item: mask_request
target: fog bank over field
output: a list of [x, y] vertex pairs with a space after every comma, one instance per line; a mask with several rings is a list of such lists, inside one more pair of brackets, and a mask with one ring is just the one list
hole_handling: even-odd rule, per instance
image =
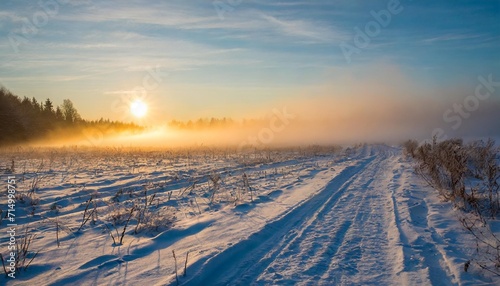
[[96, 128], [89, 128], [83, 131], [83, 135], [69, 139], [64, 133], [53, 132], [47, 140], [43, 140], [35, 143], [43, 145], [139, 146], [174, 147], [199, 146], [235, 146], [241, 148], [322, 144], [350, 144], [362, 142], [377, 142], [398, 143], [411, 138], [419, 140], [430, 139], [434, 136], [441, 140], [451, 137], [478, 138], [487, 137], [500, 138], [500, 95], [500, 81], [488, 74], [480, 75], [475, 83], [463, 83], [444, 89], [440, 89], [420, 84], [409, 78], [395, 65], [379, 64], [361, 71], [354, 68], [350, 70], [330, 70], [327, 76], [330, 80], [320, 84], [304, 88], [279, 99], [264, 103], [258, 108], [241, 110], [242, 118], [193, 118], [189, 121], [176, 121], [151, 126], [143, 133], [126, 132], [119, 134]]
[[[83, 137], [74, 138], [70, 140], [58, 140], [65, 137], [52, 136], [53, 140], [41, 143], [52, 145], [128, 146], [171, 147], [212, 146], [263, 147], [321, 144], [350, 144], [362, 142], [375, 142], [398, 143], [410, 138], [421, 140], [431, 138], [435, 134], [440, 140], [449, 137], [500, 137], [500, 126], [496, 123], [500, 122], [500, 103], [497, 99], [484, 104], [475, 112], [471, 112], [469, 118], [453, 117], [454, 121], [447, 122], [442, 118], [447, 109], [452, 110], [454, 101], [432, 102], [412, 102], [390, 101], [386, 98], [379, 96], [380, 104], [374, 104], [367, 101], [351, 101], [347, 99], [336, 101], [320, 98], [313, 102], [291, 102], [281, 108], [277, 108], [253, 124], [236, 123], [232, 126], [201, 129], [179, 129], [168, 126], [154, 127], [141, 134], [124, 133], [120, 135], [106, 136], [98, 129], [85, 130]], [[325, 110], [319, 114], [327, 114], [327, 116], [315, 116], [311, 109], [302, 110], [297, 107], [303, 105]], [[459, 127], [454, 130], [454, 125]]]
[[[153, 127], [143, 134], [127, 134], [116, 136], [104, 136], [101, 130], [87, 130], [84, 137], [68, 141], [56, 140], [67, 144], [100, 145], [180, 147], [185, 146], [225, 146], [254, 147], [324, 144], [349, 144], [361, 142], [377, 142], [398, 143], [410, 138], [420, 140], [429, 139], [436, 135], [438, 139], [453, 137], [477, 138], [482, 137], [500, 138], [500, 102], [498, 90], [500, 86], [492, 75], [480, 75], [477, 83], [457, 85], [446, 89], [435, 89], [422, 86], [409, 79], [397, 67], [386, 65], [379, 65], [361, 72], [357, 71], [331, 71], [330, 80], [326, 83], [298, 91], [285, 99], [266, 104], [259, 109], [242, 111], [246, 119], [235, 119], [234, 123], [223, 125], [186, 128], [186, 124], [179, 128], [167, 125]], [[196, 117], [191, 121], [196, 124]]]

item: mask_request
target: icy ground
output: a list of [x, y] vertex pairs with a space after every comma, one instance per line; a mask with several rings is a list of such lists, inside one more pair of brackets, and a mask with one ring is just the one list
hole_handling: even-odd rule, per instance
[[[18, 203], [18, 222], [37, 235], [30, 250], [39, 252], [26, 271], [18, 272], [16, 280], [0, 277], [1, 285], [177, 285], [207, 285], [499, 285], [499, 279], [471, 266], [466, 273], [463, 266], [474, 252], [474, 240], [461, 226], [451, 205], [444, 202], [414, 174], [411, 162], [401, 156], [401, 149], [385, 146], [365, 146], [320, 156], [296, 152], [268, 153], [261, 158], [254, 154], [243, 158], [226, 154], [187, 156], [149, 154], [141, 157], [135, 153], [124, 156], [114, 154], [86, 155], [82, 153], [58, 154], [43, 166], [39, 166], [43, 156], [22, 160], [23, 155], [16, 155], [16, 173], [19, 193], [28, 190], [36, 177], [41, 178], [35, 191], [38, 201], [35, 206]], [[104, 224], [110, 205], [135, 200], [140, 203], [140, 194], [145, 188], [159, 207], [165, 207], [176, 216], [172, 229], [146, 230], [133, 235], [134, 220], [128, 228], [122, 246], [114, 244]], [[98, 217], [94, 224], [87, 224], [79, 231], [86, 202], [93, 194], [98, 202]], [[7, 246], [6, 221], [2, 221], [0, 237], [0, 251], [5, 257]], [[219, 190], [214, 194], [208, 176], [220, 175]], [[2, 165], [8, 166], [11, 159], [3, 156]], [[59, 222], [61, 231], [57, 232], [55, 221]], [[187, 273], [183, 276], [187, 253]], [[248, 179], [248, 185], [243, 180], [243, 173]], [[56, 233], [59, 237], [60, 247], [56, 241]]]

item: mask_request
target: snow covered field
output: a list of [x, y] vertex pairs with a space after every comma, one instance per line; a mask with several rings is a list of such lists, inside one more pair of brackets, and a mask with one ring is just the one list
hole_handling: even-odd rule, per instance
[[[451, 204], [443, 201], [413, 173], [413, 164], [401, 155], [401, 149], [382, 145], [370, 145], [340, 150], [293, 149], [242, 154], [226, 150], [142, 151], [112, 149], [95, 151], [68, 149], [20, 151], [13, 150], [0, 154], [0, 168], [9, 169], [14, 159], [14, 173], [2, 175], [2, 217], [6, 217], [8, 176], [15, 176], [17, 193], [15, 207], [16, 235], [19, 242], [27, 234], [33, 236], [26, 255], [25, 270], [17, 271], [15, 279], [0, 277], [1, 285], [186, 285], [478, 285], [498, 285], [499, 279], [471, 265], [466, 273], [463, 266], [475, 252], [474, 239], [461, 225]], [[2, 219], [0, 238], [0, 253], [7, 259], [10, 235], [7, 219]]]

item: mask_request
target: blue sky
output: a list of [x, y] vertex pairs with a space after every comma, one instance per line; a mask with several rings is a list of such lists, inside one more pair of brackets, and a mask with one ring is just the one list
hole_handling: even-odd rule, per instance
[[[479, 75], [496, 74], [500, 79], [500, 1], [346, 1], [264, 1], [260, 0], [182, 1], [140, 1], [52, 0], [30, 1], [3, 0], [0, 4], [0, 83], [18, 95], [34, 96], [40, 99], [51, 98], [58, 102], [65, 98], [72, 99], [85, 118], [109, 117], [113, 119], [128, 120], [126, 112], [119, 108], [127, 95], [136, 94], [131, 90], [150, 81], [152, 67], [161, 80], [148, 89], [146, 96], [156, 121], [216, 116], [241, 117], [260, 110], [271, 110], [274, 104], [287, 100], [306, 99], [321, 90], [322, 96], [343, 96], [326, 88], [348, 74], [352, 84], [370, 82], [390, 70], [384, 81], [390, 83], [393, 77], [401, 77], [412, 86], [422, 86], [431, 91], [427, 96], [439, 96], [439, 91], [461, 87], [472, 91]], [[348, 61], [341, 50], [342, 44], [355, 46], [356, 27], [363, 31], [374, 19], [373, 12], [388, 11], [390, 4], [397, 8], [398, 14], [390, 14], [390, 21], [370, 38], [369, 46], [359, 48]], [[348, 84], [342, 90], [350, 90]]]

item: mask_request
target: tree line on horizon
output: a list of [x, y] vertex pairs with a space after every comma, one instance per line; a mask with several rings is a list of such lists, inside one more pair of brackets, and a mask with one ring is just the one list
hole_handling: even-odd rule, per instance
[[179, 120], [172, 120], [168, 123], [171, 128], [179, 129], [192, 130], [210, 129], [217, 128], [224, 128], [233, 126], [237, 123], [232, 119], [223, 117], [222, 119], [216, 118], [200, 118], [196, 120], [181, 121]]
[[216, 118], [212, 117], [210, 118], [199, 118], [195, 120], [189, 120], [185, 121], [177, 120], [171, 120], [168, 124], [169, 127], [175, 129], [180, 130], [195, 131], [217, 129], [236, 128], [256, 127], [255, 126], [259, 127], [269, 124], [269, 119], [264, 118], [258, 119], [243, 119], [239, 121], [229, 118], [224, 117], [222, 118]]
[[81, 117], [71, 100], [64, 99], [62, 105], [56, 106], [48, 97], [44, 102], [40, 102], [35, 98], [21, 98], [13, 94], [4, 87], [0, 87], [0, 145], [23, 143], [33, 140], [40, 139], [45, 137], [54, 131], [60, 131], [70, 136], [77, 136], [86, 128], [97, 128], [105, 133], [109, 133], [125, 131], [141, 131], [145, 128], [132, 123], [125, 123], [102, 118], [99, 120], [86, 120]]

